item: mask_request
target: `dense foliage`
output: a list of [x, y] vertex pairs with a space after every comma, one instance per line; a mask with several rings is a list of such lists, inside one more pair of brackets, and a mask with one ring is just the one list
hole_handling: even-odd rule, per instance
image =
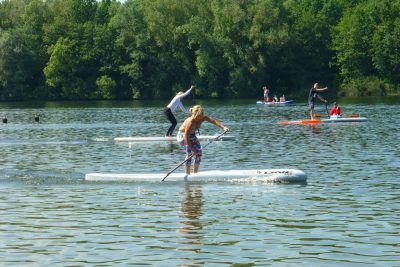
[[304, 95], [313, 82], [317, 81], [344, 95], [376, 95], [399, 94], [400, 76], [400, 0], [174, 0], [129, 0], [122, 2], [114, 0], [2, 0], [0, 4], [0, 100], [24, 100], [31, 99], [50, 100], [73, 99], [143, 99], [166, 98], [194, 83], [197, 87], [196, 94], [201, 97], [258, 97], [262, 95], [261, 87], [266, 84], [277, 94]]

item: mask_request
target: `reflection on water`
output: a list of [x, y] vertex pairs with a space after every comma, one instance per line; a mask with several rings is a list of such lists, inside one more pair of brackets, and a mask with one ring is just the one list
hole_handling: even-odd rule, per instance
[[309, 125], [309, 129], [310, 128], [312, 133], [315, 134], [320, 134], [322, 131], [321, 127], [314, 125]]
[[182, 226], [180, 232], [187, 240], [186, 244], [190, 247], [186, 249], [198, 252], [202, 249], [200, 246], [202, 242], [202, 231], [201, 231], [203, 227], [201, 221], [202, 210], [203, 202], [203, 196], [202, 189], [201, 185], [194, 185], [186, 184], [184, 190], [185, 195], [183, 201], [181, 210], [184, 216], [181, 222]]

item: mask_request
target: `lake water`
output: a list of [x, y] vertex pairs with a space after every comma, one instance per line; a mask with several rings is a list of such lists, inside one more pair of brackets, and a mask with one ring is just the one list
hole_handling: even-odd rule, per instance
[[[294, 168], [302, 170], [308, 175], [308, 184], [187, 183], [181, 182], [149, 183], [106, 183], [84, 182], [84, 174], [91, 172], [151, 172], [166, 173], [184, 158], [179, 145], [172, 143], [147, 143], [139, 144], [115, 143], [112, 138], [126, 136], [163, 136], [168, 128], [161, 102], [48, 103], [33, 105], [14, 103], [0, 104], [0, 115], [7, 114], [9, 123], [0, 125], [0, 266], [133, 266], [138, 265], [173, 266], [400, 266], [400, 168], [399, 135], [400, 101], [396, 99], [388, 102], [348, 101], [341, 104], [343, 114], [359, 113], [370, 120], [365, 123], [341, 124], [313, 126], [281, 126], [276, 123], [281, 120], [306, 118], [308, 114], [306, 104], [300, 103], [292, 106], [270, 107], [258, 107], [254, 101], [196, 101], [204, 105], [206, 113], [230, 127], [237, 140], [233, 142], [214, 142], [204, 150], [201, 170], [280, 168]], [[216, 134], [222, 131], [210, 124], [203, 124], [201, 134]], [[35, 112], [40, 112], [41, 123], [36, 124], [33, 119]], [[176, 112], [179, 123], [185, 118], [182, 112]], [[318, 113], [325, 113], [324, 105], [316, 107]]]

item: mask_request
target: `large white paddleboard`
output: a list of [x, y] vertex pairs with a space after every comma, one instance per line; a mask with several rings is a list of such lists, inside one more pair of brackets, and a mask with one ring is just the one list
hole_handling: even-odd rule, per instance
[[[171, 137], [167, 137], [161, 136], [157, 137], [157, 136], [152, 137], [148, 136], [150, 137], [118, 137], [114, 138], [114, 141], [121, 142], [155, 142], [162, 141], [173, 142], [177, 141], [177, 138], [173, 136]], [[207, 135], [200, 135], [196, 137], [200, 140], [203, 140], [210, 141], [215, 139], [215, 141], [230, 141], [235, 140], [235, 136], [224, 135], [217, 138], [217, 136]]]
[[[225, 181], [230, 182], [245, 182], [288, 183], [302, 183], [306, 182], [307, 176], [303, 171], [295, 169], [264, 169], [260, 170], [226, 170], [204, 171], [194, 174], [187, 175], [184, 173], [171, 173], [164, 181], [186, 181], [209, 182], [221, 182]], [[133, 181], [160, 182], [165, 177], [166, 173], [136, 173], [124, 174], [102, 173], [89, 173], [85, 175], [85, 180], [90, 181], [99, 181], [103, 182], [110, 181]]]

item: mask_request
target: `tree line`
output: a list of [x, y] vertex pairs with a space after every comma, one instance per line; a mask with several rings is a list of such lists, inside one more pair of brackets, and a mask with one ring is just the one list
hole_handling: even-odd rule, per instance
[[400, 76], [400, 0], [160, 0], [128, 0], [124, 2], [113, 0], [2, 0], [0, 4], [0, 100], [32, 100], [151, 99], [167, 98], [193, 84], [197, 86], [196, 94], [200, 97], [229, 98], [261, 97], [261, 86], [267, 85], [274, 91], [290, 95], [302, 95], [317, 81], [334, 89], [335, 93], [354, 96], [367, 95], [399, 95]]

